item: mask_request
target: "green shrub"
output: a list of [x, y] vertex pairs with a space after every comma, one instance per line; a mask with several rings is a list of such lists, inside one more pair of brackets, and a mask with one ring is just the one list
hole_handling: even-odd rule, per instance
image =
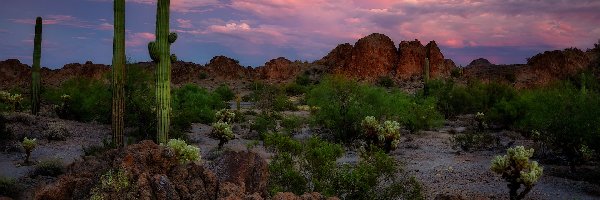
[[48, 124], [48, 128], [45, 133], [44, 137], [49, 140], [56, 140], [63, 141], [67, 139], [70, 135], [70, 133], [66, 128], [63, 122], [49, 122]]
[[136, 131], [133, 136], [142, 139], [153, 139], [156, 135], [156, 115], [155, 108], [156, 110], [155, 97], [155, 83], [153, 71], [144, 68], [144, 67], [134, 64], [127, 64], [126, 74], [125, 93], [126, 97], [125, 100], [125, 125], [136, 128]]
[[424, 199], [420, 184], [413, 179], [407, 180], [402, 179], [397, 173], [399, 169], [395, 159], [380, 151], [360, 153], [361, 159], [357, 165], [348, 164], [338, 165], [336, 160], [345, 154], [342, 145], [327, 142], [314, 137], [302, 142], [293, 139], [288, 136], [276, 133], [272, 133], [265, 136], [265, 146], [277, 152], [269, 165], [270, 177], [268, 188], [271, 195], [280, 192], [292, 192], [299, 195], [309, 192], [319, 192], [326, 196], [337, 196], [343, 199], [396, 199], [400, 198], [417, 199]]
[[214, 121], [215, 117], [215, 110], [219, 110], [226, 107], [226, 103], [221, 100], [222, 96], [208, 91], [195, 85], [189, 84], [173, 91], [173, 102], [172, 106], [173, 112], [171, 124], [173, 132], [183, 133], [191, 128], [191, 124], [195, 122], [206, 123], [210, 123]]
[[41, 161], [37, 164], [34, 171], [34, 175], [39, 176], [51, 176], [56, 177], [64, 173], [65, 167], [62, 162], [58, 159], [50, 159], [52, 160], [47, 160]]
[[319, 125], [329, 129], [333, 132], [334, 138], [344, 141], [349, 141], [357, 138], [361, 132], [360, 123], [366, 116], [373, 116], [376, 118], [397, 120], [398, 122], [414, 131], [439, 125], [443, 119], [441, 115], [436, 111], [434, 101], [430, 99], [421, 100], [410, 96], [398, 90], [387, 91], [383, 88], [360, 84], [354, 81], [348, 80], [341, 77], [327, 77], [310, 91], [306, 97], [308, 105], [318, 107], [313, 116], [315, 122]]
[[[109, 123], [110, 121], [112, 96], [109, 83], [100, 80], [96, 80], [88, 78], [77, 77], [66, 81], [59, 87], [54, 89], [48, 89], [42, 94], [43, 98], [56, 105], [60, 105], [59, 109], [57, 113], [61, 118], [86, 122], [95, 121], [102, 123]], [[64, 95], [69, 95], [66, 99]]]
[[363, 130], [363, 134], [368, 144], [376, 146], [381, 149], [388, 153], [392, 150], [396, 149], [400, 141], [400, 126], [398, 122], [394, 121], [385, 121], [382, 125], [372, 116], [366, 116], [361, 122], [361, 126]]
[[82, 146], [83, 151], [85, 156], [97, 156], [107, 151], [115, 148], [115, 147], [112, 143], [111, 145], [111, 141], [107, 139], [103, 139], [101, 145], [96, 145]]
[[284, 87], [285, 94], [288, 96], [298, 96], [303, 94], [306, 93], [307, 89], [307, 87], [299, 84], [295, 82], [291, 82], [293, 83], [286, 84]]
[[120, 169], [116, 170], [109, 170], [101, 176], [99, 182], [92, 188], [90, 193], [91, 195], [90, 199], [93, 200], [111, 199], [115, 198], [114, 193], [122, 195], [124, 191], [129, 191], [123, 196], [120, 196], [120, 198], [129, 199], [132, 197], [131, 189], [134, 187], [126, 171]]
[[395, 86], [395, 83], [393, 79], [389, 76], [383, 76], [378, 78], [376, 85], [383, 87], [390, 88]]
[[[534, 150], [532, 149], [527, 150], [522, 146], [518, 146], [514, 148], [509, 148], [507, 151], [507, 155], [501, 156], [497, 156], [492, 160], [491, 169], [492, 172], [499, 174], [508, 182], [509, 192], [511, 200], [516, 200], [523, 199], [527, 193], [531, 190], [543, 173], [543, 168], [535, 161], [530, 162], [529, 160], [533, 155]], [[522, 184], [525, 187], [520, 193], [518, 191], [521, 187]]]
[[294, 81], [295, 84], [302, 86], [307, 86], [313, 83], [312, 82], [310, 79], [309, 75], [306, 73], [304, 73], [296, 77], [296, 79]]
[[0, 177], [0, 196], [7, 196], [16, 199], [23, 189], [23, 187], [15, 180], [10, 178], [4, 177]]
[[463, 133], [454, 135], [451, 139], [452, 147], [455, 149], [461, 149], [465, 151], [479, 150], [484, 149], [491, 147], [498, 146], [499, 142], [498, 138], [494, 137], [488, 133], [483, 132], [479, 131], [470, 131], [470, 130]]
[[234, 99], [235, 95], [235, 93], [229, 88], [230, 87], [224, 84], [221, 84], [220, 86], [216, 88], [213, 92], [217, 94], [218, 94], [222, 101], [230, 101]]
[[190, 162], [198, 161], [202, 158], [201, 157], [199, 153], [199, 148], [192, 145], [188, 145], [185, 141], [177, 139], [170, 139], [168, 143], [167, 142], [167, 146], [173, 149], [177, 155], [179, 159], [180, 163], [184, 164]]
[[298, 128], [303, 124], [303, 119], [297, 116], [291, 115], [292, 116], [287, 116], [283, 118], [281, 122], [281, 126], [283, 127], [286, 132], [290, 133], [292, 132]]
[[199, 76], [200, 79], [203, 80], [208, 78], [208, 74], [205, 72], [201, 72]]
[[260, 134], [266, 133], [269, 131], [274, 131], [276, 127], [276, 120], [280, 119], [282, 117], [276, 113], [272, 112], [262, 112], [257, 116], [251, 124], [250, 127], [251, 130], [255, 130], [256, 131]]

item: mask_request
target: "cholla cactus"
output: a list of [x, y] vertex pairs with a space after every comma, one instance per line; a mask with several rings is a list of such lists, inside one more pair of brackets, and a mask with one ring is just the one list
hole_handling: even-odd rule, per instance
[[188, 145], [185, 141], [177, 139], [170, 139], [168, 143], [167, 142], [167, 146], [171, 148], [175, 151], [178, 156], [180, 163], [184, 164], [188, 162], [198, 161], [202, 158], [201, 157], [199, 153], [199, 148], [192, 145]]
[[8, 92], [2, 91], [0, 91], [0, 101], [12, 105], [12, 111], [15, 111], [19, 106], [23, 98], [21, 94], [12, 94]]
[[[527, 193], [531, 190], [543, 173], [543, 168], [535, 161], [528, 161], [533, 155], [534, 150], [532, 149], [527, 150], [522, 146], [518, 146], [507, 150], [507, 155], [497, 156], [492, 160], [491, 170], [497, 174], [501, 174], [504, 179], [509, 182], [508, 187], [510, 191], [510, 199], [513, 200], [523, 199]], [[522, 184], [524, 185], [524, 189], [520, 194], [518, 191]]]
[[483, 131], [487, 125], [485, 122], [485, 114], [481, 112], [477, 112], [475, 116], [475, 120], [477, 121], [477, 126], [479, 131]]
[[23, 140], [22, 145], [26, 152], [26, 156], [25, 161], [26, 164], [30, 163], [29, 158], [30, 160], [30, 155], [33, 150], [37, 145], [37, 142], [35, 138], [31, 139], [30, 139], [26, 137]]
[[364, 136], [368, 143], [372, 144], [384, 149], [388, 154], [391, 150], [396, 149], [399, 144], [400, 134], [400, 124], [395, 121], [385, 121], [381, 126], [374, 116], [367, 116], [361, 122], [361, 126], [364, 132]]
[[233, 132], [231, 127], [228, 123], [220, 121], [212, 124], [213, 128], [213, 129], [210, 135], [212, 137], [219, 140], [219, 143], [218, 148], [221, 149], [223, 145], [229, 141], [229, 140], [234, 139], [234, 137]]
[[234, 121], [235, 117], [235, 113], [228, 109], [223, 109], [221, 110], [216, 112], [215, 115], [216, 118], [218, 122], [224, 122], [230, 124]]

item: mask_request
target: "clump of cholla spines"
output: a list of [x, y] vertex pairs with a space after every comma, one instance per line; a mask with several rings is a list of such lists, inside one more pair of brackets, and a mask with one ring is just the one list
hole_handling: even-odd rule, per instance
[[[507, 151], [507, 155], [497, 156], [492, 160], [491, 171], [501, 175], [508, 183], [509, 192], [511, 200], [518, 200], [523, 199], [528, 192], [532, 189], [535, 184], [543, 174], [543, 168], [535, 161], [528, 160], [533, 156], [534, 149], [527, 150], [522, 146], [518, 146], [513, 148], [509, 148]], [[518, 191], [521, 187], [522, 184], [525, 188], [519, 193]]]
[[382, 149], [388, 153], [393, 150], [397, 148], [400, 142], [400, 126], [399, 122], [387, 120], [381, 124], [372, 116], [366, 116], [361, 122], [361, 126], [364, 132], [364, 136], [366, 140], [369, 145], [373, 145]]
[[233, 121], [235, 117], [235, 113], [230, 110], [226, 109], [222, 109], [215, 114], [217, 120], [218, 121], [212, 124], [213, 129], [211, 132], [210, 137], [214, 138], [219, 140], [218, 148], [221, 149], [223, 146], [225, 144], [230, 140], [234, 139], [235, 137], [232, 130], [231, 124]]

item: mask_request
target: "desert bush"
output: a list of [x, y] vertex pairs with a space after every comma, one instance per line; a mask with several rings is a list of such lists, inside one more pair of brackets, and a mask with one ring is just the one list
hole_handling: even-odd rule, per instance
[[142, 139], [153, 139], [156, 135], [155, 86], [154, 72], [136, 64], [127, 64], [125, 89], [125, 94], [127, 98], [125, 98], [125, 111], [124, 115], [125, 125], [136, 128], [136, 129], [132, 136]]
[[286, 95], [289, 96], [296, 96], [301, 95], [307, 92], [307, 86], [303, 85], [300, 84], [296, 82], [294, 82], [284, 85], [284, 90]]
[[[510, 197], [511, 200], [516, 200], [523, 199], [527, 193], [531, 190], [543, 173], [543, 168], [535, 161], [528, 161], [533, 155], [534, 150], [532, 149], [527, 150], [522, 146], [518, 146], [507, 150], [507, 155], [501, 156], [497, 156], [492, 160], [491, 169], [492, 172], [499, 174], [509, 183], [508, 185]], [[524, 186], [524, 190], [518, 192], [522, 185]]]
[[58, 140], [63, 141], [67, 139], [70, 135], [70, 133], [65, 126], [65, 124], [61, 122], [52, 122], [48, 123], [48, 128], [45, 132], [44, 137], [49, 140]]
[[58, 159], [52, 159], [48, 160], [43, 160], [36, 164], [35, 169], [33, 173], [36, 176], [51, 176], [56, 177], [59, 175], [63, 174], [65, 170], [65, 167], [62, 162]]
[[[116, 170], [109, 170], [101, 176], [99, 182], [92, 188], [90, 193], [91, 195], [90, 200], [97, 200], [110, 199], [115, 198], [108, 195], [111, 193], [118, 193], [124, 191], [128, 191], [132, 189], [133, 185], [126, 171], [120, 169]], [[129, 192], [124, 196], [120, 196], [120, 198], [129, 199], [133, 197], [131, 192]]]
[[270, 131], [274, 131], [276, 127], [276, 120], [278, 120], [283, 119], [281, 115], [275, 112], [262, 111], [255, 119], [254, 119], [250, 125], [250, 129], [256, 131], [261, 135]]
[[26, 164], [30, 163], [30, 157], [31, 153], [35, 148], [37, 145], [37, 143], [36, 138], [30, 139], [26, 137], [25, 137], [22, 142], [22, 145], [26, 152], [26, 157], [24, 163]]
[[168, 143], [167, 142], [167, 146], [173, 149], [177, 155], [180, 162], [180, 163], [184, 164], [190, 162], [199, 161], [201, 158], [199, 150], [199, 148], [192, 145], [188, 145], [185, 141], [178, 139], [170, 139]]
[[383, 76], [379, 77], [376, 83], [376, 85], [383, 87], [390, 88], [395, 86], [395, 83], [393, 79], [389, 76]]
[[200, 79], [203, 80], [208, 78], [208, 74], [205, 72], [201, 72], [199, 76]]
[[499, 145], [499, 139], [485, 132], [468, 130], [466, 132], [458, 134], [452, 136], [451, 141], [453, 149], [461, 149], [465, 151], [469, 151], [485, 149]]
[[0, 196], [5, 196], [9, 197], [14, 198], [16, 199], [23, 189], [23, 187], [15, 180], [14, 179], [0, 176]]
[[313, 121], [319, 125], [332, 131], [336, 139], [344, 141], [349, 141], [357, 138], [361, 132], [360, 123], [366, 116], [374, 116], [375, 118], [395, 120], [414, 131], [429, 127], [433, 127], [440, 124], [442, 117], [435, 108], [434, 100], [421, 100], [415, 97], [411, 97], [404, 93], [397, 90], [388, 91], [382, 88], [362, 84], [339, 77], [327, 77], [310, 91], [306, 97], [308, 105], [318, 107], [313, 116]]
[[226, 143], [230, 140], [234, 139], [235, 137], [232, 130], [231, 125], [225, 122], [224, 122], [219, 121], [212, 124], [213, 129], [211, 132], [210, 137], [214, 138], [218, 140], [219, 140], [218, 148], [221, 149], [225, 143]]
[[281, 120], [281, 124], [280, 124], [284, 129], [286, 132], [290, 133], [299, 128], [304, 123], [303, 118], [297, 117], [299, 116], [289, 115], [291, 116], [286, 116]]
[[57, 112], [60, 118], [86, 122], [95, 121], [102, 123], [110, 123], [111, 105], [111, 99], [112, 95], [110, 89], [110, 85], [102, 80], [96, 80], [88, 78], [77, 77], [66, 81], [57, 88], [49, 88], [42, 94], [43, 98], [56, 105], [60, 105]]
[[0, 91], [0, 111], [20, 111], [22, 108], [22, 103], [24, 99], [22, 95], [18, 93], [12, 93], [4, 91]]
[[525, 108], [525, 113], [521, 120], [517, 121], [517, 126], [523, 130], [536, 130], [540, 132], [539, 139], [565, 156], [573, 168], [582, 161], [583, 155], [581, 150], [584, 145], [595, 151], [600, 150], [600, 144], [594, 141], [600, 140], [600, 94], [594, 91], [581, 92], [583, 91], [570, 84], [563, 84], [554, 87], [526, 92], [521, 95], [521, 101]]
[[215, 88], [213, 92], [216, 94], [218, 94], [222, 101], [230, 101], [234, 99], [235, 95], [235, 94], [232, 89], [228, 86], [224, 84], [221, 84], [219, 87]]
[[215, 93], [212, 93], [195, 85], [189, 84], [173, 91], [173, 102], [172, 107], [173, 111], [172, 120], [172, 131], [182, 133], [188, 130], [193, 122], [208, 123], [214, 122], [215, 117], [215, 110], [219, 110], [226, 107], [226, 103], [222, 101], [221, 96]]
[[413, 179], [406, 180], [397, 175], [399, 167], [394, 158], [388, 156], [381, 151], [367, 152], [360, 153], [361, 159], [357, 165], [345, 164], [340, 165], [335, 161], [345, 154], [342, 145], [327, 142], [314, 137], [302, 142], [278, 133], [266, 134], [264, 146], [277, 152], [269, 165], [270, 177], [268, 188], [271, 195], [280, 192], [292, 192], [298, 195], [308, 192], [319, 192], [326, 196], [337, 196], [343, 199], [423, 199], [420, 184]]

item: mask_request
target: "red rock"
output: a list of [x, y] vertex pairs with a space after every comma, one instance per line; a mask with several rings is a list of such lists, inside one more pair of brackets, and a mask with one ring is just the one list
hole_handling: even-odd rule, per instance
[[374, 33], [366, 37], [359, 39], [354, 46], [350, 58], [343, 67], [337, 67], [333, 70], [335, 74], [341, 74], [345, 76], [369, 81], [373, 81], [383, 76], [389, 76], [396, 66], [398, 59], [397, 50], [392, 40], [388, 36], [378, 33]]
[[424, 68], [423, 68], [427, 54], [425, 47], [421, 44], [419, 40], [412, 41], [402, 41], [399, 45], [399, 60], [398, 65], [396, 71], [396, 77], [403, 79], [408, 79], [414, 76], [420, 76], [424, 73]]
[[426, 54], [429, 59], [430, 65], [430, 75], [432, 78], [436, 78], [440, 77], [444, 78], [449, 76], [451, 72], [451, 71], [454, 67], [453, 62], [451, 63], [447, 63], [443, 55], [440, 50], [435, 41], [431, 41], [425, 46], [426, 52]]
[[317, 64], [325, 65], [330, 67], [332, 69], [338, 68], [342, 68], [347, 64], [345, 63], [351, 59], [353, 46], [348, 43], [344, 43], [346, 44], [340, 44], [327, 55], [320, 60], [316, 61]]
[[221, 77], [219, 78], [233, 79], [248, 78], [252, 76], [251, 74], [252, 72], [239, 64], [239, 61], [223, 56], [214, 56], [206, 66], [207, 72], [214, 76]]
[[303, 66], [301, 62], [293, 62], [283, 57], [279, 57], [279, 58], [271, 60], [264, 65], [255, 69], [255, 71], [260, 78], [264, 80], [271, 81], [278, 81], [293, 80], [297, 76], [298, 76], [303, 69]]

